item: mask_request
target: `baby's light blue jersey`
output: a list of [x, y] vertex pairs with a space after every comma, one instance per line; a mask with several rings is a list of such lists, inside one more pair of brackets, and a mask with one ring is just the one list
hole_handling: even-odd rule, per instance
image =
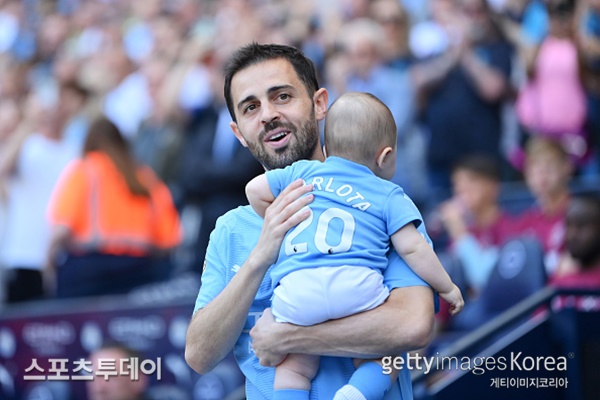
[[308, 184], [314, 184], [314, 200], [309, 206], [313, 214], [287, 234], [281, 249], [277, 265], [271, 272], [272, 283], [275, 287], [283, 276], [300, 269], [327, 266], [365, 266], [382, 271], [387, 267], [387, 255], [390, 245], [390, 236], [409, 223], [414, 223], [417, 227], [422, 224], [421, 215], [414, 204], [398, 185], [378, 177], [367, 167], [339, 157], [328, 157], [325, 162], [304, 160], [296, 162], [286, 168], [268, 171], [266, 175], [274, 197], [292, 182], [301, 178]]
[[[261, 232], [263, 221], [248, 205], [230, 211], [219, 219], [213, 232], [207, 249], [205, 267], [202, 277], [202, 283], [194, 312], [210, 303], [226, 286], [243, 264], [257, 243]], [[263, 312], [265, 308], [270, 307], [273, 291], [269, 272], [267, 272], [250, 309], [245, 326], [233, 349], [235, 357], [246, 378], [246, 392], [249, 400], [272, 399], [275, 369], [261, 366], [252, 350], [249, 332]], [[332, 398], [336, 391], [347, 383], [355, 369], [351, 359], [338, 357], [321, 357], [320, 368], [316, 377], [312, 382], [311, 400]], [[389, 266], [384, 271], [384, 282], [390, 290], [401, 287], [420, 286], [428, 285], [414, 273], [395, 252], [391, 251], [389, 255]], [[403, 368], [397, 381], [388, 392], [386, 399], [406, 400], [412, 398], [412, 388], [409, 370]], [[424, 226], [417, 228], [425, 235]]]

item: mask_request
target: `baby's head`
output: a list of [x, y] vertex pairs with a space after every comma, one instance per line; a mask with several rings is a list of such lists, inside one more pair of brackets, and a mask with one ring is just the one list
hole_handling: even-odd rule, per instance
[[327, 156], [337, 156], [367, 166], [376, 175], [384, 179], [391, 179], [394, 175], [395, 171], [397, 148], [397, 131], [393, 116], [387, 106], [376, 97], [368, 93], [351, 92], [342, 95], [331, 105], [327, 113], [325, 125], [325, 151]]

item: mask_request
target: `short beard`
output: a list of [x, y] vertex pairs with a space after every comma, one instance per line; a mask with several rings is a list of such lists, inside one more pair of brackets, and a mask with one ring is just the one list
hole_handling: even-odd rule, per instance
[[[249, 149], [255, 158], [268, 170], [283, 168], [299, 160], [307, 160], [312, 158], [318, 145], [319, 137], [319, 130], [313, 109], [309, 119], [296, 128], [293, 124], [277, 122], [269, 124], [264, 131], [260, 133], [258, 142], [247, 142]], [[295, 136], [296, 141], [292, 144], [275, 150], [275, 154], [269, 153], [265, 147], [263, 139], [267, 132], [278, 127], [284, 127], [290, 131], [290, 135]]]

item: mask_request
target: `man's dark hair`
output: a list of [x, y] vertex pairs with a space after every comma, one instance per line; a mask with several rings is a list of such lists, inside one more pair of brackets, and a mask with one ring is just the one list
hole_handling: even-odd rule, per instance
[[453, 171], [463, 170], [471, 172], [493, 181], [500, 181], [500, 174], [498, 164], [494, 157], [483, 154], [473, 154], [466, 156], [454, 164]]
[[229, 112], [233, 121], [236, 122], [235, 111], [231, 93], [231, 82], [234, 75], [241, 70], [263, 61], [278, 59], [285, 59], [291, 63], [299, 78], [304, 84], [308, 94], [312, 98], [313, 94], [318, 90], [318, 84], [314, 64], [298, 49], [290, 46], [275, 44], [259, 44], [254, 42], [237, 50], [233, 55], [225, 67], [224, 73], [225, 75], [224, 94]]

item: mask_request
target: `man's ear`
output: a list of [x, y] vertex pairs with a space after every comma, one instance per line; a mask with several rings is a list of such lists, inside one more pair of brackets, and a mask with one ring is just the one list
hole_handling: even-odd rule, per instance
[[236, 122], [231, 121], [230, 123], [230, 127], [236, 137], [242, 145], [244, 147], [248, 147], [247, 143], [246, 143], [245, 139], [239, 130], [239, 129]]
[[380, 151], [377, 156], [376, 163], [379, 168], [383, 169], [386, 164], [391, 161], [391, 156], [393, 152], [393, 148], [389, 146], [387, 146], [380, 150]]
[[328, 105], [328, 93], [325, 88], [321, 88], [314, 93], [313, 99], [315, 110], [315, 116], [318, 121], [324, 120]]

